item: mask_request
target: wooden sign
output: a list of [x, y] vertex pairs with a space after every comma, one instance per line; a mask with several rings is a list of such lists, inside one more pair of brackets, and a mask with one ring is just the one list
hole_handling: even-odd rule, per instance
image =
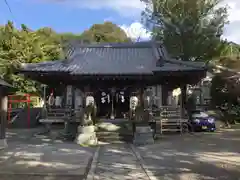
[[66, 105], [71, 106], [72, 104], [72, 94], [73, 96], [72, 91], [72, 86], [70, 85], [68, 85], [66, 89]]

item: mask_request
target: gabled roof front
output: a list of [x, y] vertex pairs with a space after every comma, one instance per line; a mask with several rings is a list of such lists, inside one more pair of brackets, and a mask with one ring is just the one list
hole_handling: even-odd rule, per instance
[[34, 64], [24, 64], [21, 72], [63, 72], [75, 75], [130, 75], [147, 74], [151, 75], [155, 72], [178, 71], [184, 71], [205, 70], [205, 65], [202, 63], [189, 62], [185, 62], [178, 60], [174, 60], [169, 57], [165, 49], [161, 44], [153, 42], [138, 42], [134, 43], [125, 43], [103, 44], [78, 44], [73, 46], [70, 51], [69, 56], [66, 60], [62, 60], [38, 63]]

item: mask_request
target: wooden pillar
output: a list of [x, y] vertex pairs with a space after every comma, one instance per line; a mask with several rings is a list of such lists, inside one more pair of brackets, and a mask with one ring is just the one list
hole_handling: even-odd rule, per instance
[[1, 121], [0, 134], [0, 149], [3, 148], [5, 148], [7, 145], [6, 139], [6, 135], [7, 119], [7, 105], [8, 101], [7, 97], [8, 98], [4, 91], [4, 90], [1, 86], [0, 88], [0, 100], [1, 98], [0, 105], [1, 120], [0, 123]]
[[84, 126], [85, 120], [85, 116], [86, 104], [86, 100], [88, 88], [86, 87], [84, 87], [82, 93], [82, 111], [81, 115], [80, 126]]
[[80, 121], [81, 115], [83, 112], [83, 103], [84, 105], [83, 100], [83, 93], [79, 88], [75, 88], [74, 97], [75, 97], [74, 101], [74, 105], [75, 113], [77, 120]]
[[47, 102], [46, 97], [46, 90], [47, 86], [45, 85], [41, 86], [43, 87], [43, 100], [44, 104], [43, 102], [42, 112], [40, 113], [42, 113], [42, 117], [46, 118], [47, 116], [47, 105], [46, 107]]
[[180, 101], [181, 115], [183, 118], [185, 116], [185, 112], [184, 114], [185, 110], [186, 102], [187, 94], [186, 93], [187, 89], [187, 85], [185, 84], [186, 85], [181, 85], [180, 89], [181, 87], [181, 97]]
[[114, 99], [113, 101], [114, 97], [115, 93], [116, 93], [116, 89], [114, 88], [112, 88], [111, 91], [111, 100], [112, 98], [111, 105], [111, 112], [110, 119], [115, 119], [115, 114], [114, 103]]
[[66, 90], [66, 107], [71, 107], [72, 109], [73, 101], [73, 87], [71, 85], [67, 85]]
[[168, 94], [168, 90], [167, 85], [163, 85], [162, 88], [162, 97], [161, 95], [162, 101], [162, 105], [165, 106], [167, 105]]
[[145, 109], [144, 108], [144, 89], [141, 85], [139, 95], [139, 101], [141, 108]]
[[156, 86], [157, 88], [157, 95], [158, 99], [157, 103], [158, 107], [161, 107], [163, 105], [162, 101], [163, 103], [162, 90], [162, 85], [158, 85]]

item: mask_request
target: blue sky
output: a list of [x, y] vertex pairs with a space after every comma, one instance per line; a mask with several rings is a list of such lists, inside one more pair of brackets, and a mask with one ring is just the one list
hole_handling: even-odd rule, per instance
[[[67, 6], [63, 4], [54, 2], [43, 2], [45, 1], [40, 2], [32, 0], [7, 0], [12, 10], [14, 17], [14, 19], [17, 24], [21, 24], [23, 23], [32, 28], [37, 29], [44, 26], [52, 27], [54, 29], [59, 32], [72, 32], [77, 33], [81, 32], [87, 28], [88, 28], [93, 24], [97, 23], [101, 23], [108, 19], [118, 24], [130, 24], [135, 20], [130, 17], [123, 17], [117, 12], [113, 10], [109, 9], [96, 9], [82, 8], [71, 6]], [[3, 0], [0, 3], [0, 23], [3, 24], [9, 19], [12, 20], [13, 18], [6, 5]]]
[[[37, 29], [41, 27], [50, 27], [59, 32], [67, 32], [80, 33], [96, 23], [102, 23], [107, 20], [117, 24], [125, 30], [129, 36], [134, 38], [141, 36], [144, 38], [148, 37], [149, 35], [140, 23], [141, 16], [141, 12], [144, 8], [144, 4], [139, 1], [141, 0], [7, 0], [10, 6], [14, 15], [14, 19], [8, 9], [4, 1], [4, 0], [0, 0], [0, 24], [4, 24], [9, 20], [14, 20], [15, 24], [18, 26], [23, 23], [32, 29]], [[240, 35], [239, 31], [240, 27], [240, 0], [225, 0], [225, 3], [230, 6], [229, 12], [230, 16], [229, 15], [230, 24], [226, 28], [224, 35], [227, 39], [240, 43]]]
[[[133, 29], [128, 29], [134, 25], [137, 25], [137, 30], [138, 32], [140, 27], [141, 31], [136, 33], [146, 36], [144, 33], [145, 31], [142, 27], [139, 22], [141, 18], [140, 14], [142, 10], [142, 3], [140, 4], [140, 0], [133, 0], [138, 3], [133, 3], [129, 5], [126, 0], [119, 1], [111, 0], [113, 1], [106, 0], [102, 0], [102, 3], [98, 4], [100, 0], [8, 0], [8, 3], [12, 11], [12, 15], [7, 6], [3, 0], [0, 3], [0, 24], [5, 24], [9, 20], [13, 20], [16, 26], [20, 26], [22, 24], [26, 24], [29, 28], [33, 29], [37, 29], [43, 27], [49, 27], [53, 28], [56, 32], [67, 32], [80, 33], [88, 28], [92, 25], [96, 23], [102, 23], [107, 20], [117, 24], [127, 31], [133, 31]], [[127, 5], [123, 4], [124, 1]], [[138, 4], [138, 7], [134, 6]], [[129, 34], [134, 34], [133, 32]]]

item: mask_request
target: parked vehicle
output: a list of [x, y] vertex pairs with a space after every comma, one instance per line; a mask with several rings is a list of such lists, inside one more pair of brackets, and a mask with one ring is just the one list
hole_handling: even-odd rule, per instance
[[204, 111], [200, 110], [193, 110], [189, 118], [189, 122], [193, 131], [207, 131], [214, 132], [216, 130], [215, 119], [215, 118], [209, 115]]

